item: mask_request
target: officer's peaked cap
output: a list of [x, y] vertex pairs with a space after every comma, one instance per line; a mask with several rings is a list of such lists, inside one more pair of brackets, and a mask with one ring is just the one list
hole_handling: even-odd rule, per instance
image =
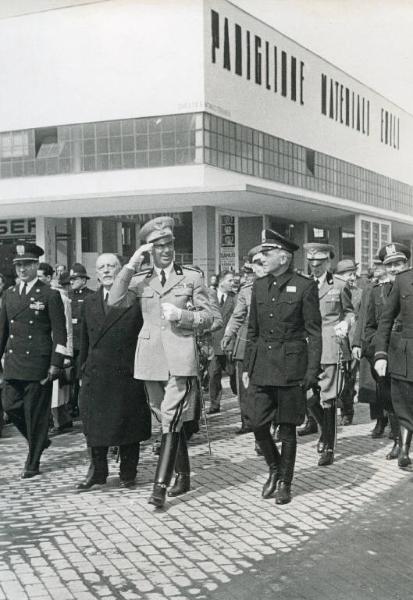
[[355, 263], [354, 260], [350, 259], [344, 259], [340, 261], [339, 261], [336, 266], [335, 271], [336, 274], [341, 274], [343, 273], [356, 271], [358, 267], [358, 263]]
[[276, 248], [284, 250], [290, 253], [294, 253], [295, 251], [299, 249], [299, 246], [290, 240], [286, 238], [277, 232], [273, 230], [269, 229], [263, 229], [261, 237], [261, 251], [270, 250]]
[[91, 278], [87, 275], [87, 272], [85, 266], [80, 263], [74, 263], [71, 268], [70, 271], [70, 279], [74, 279], [78, 277], [89, 279]]
[[39, 246], [35, 244], [22, 241], [15, 244], [14, 251], [13, 262], [24, 261], [38, 261], [40, 256], [44, 255], [44, 250]]
[[395, 242], [391, 242], [382, 247], [379, 252], [379, 257], [382, 261], [384, 265], [389, 264], [396, 261], [402, 260], [406, 261], [410, 259], [411, 253], [409, 248], [403, 244]]
[[302, 246], [306, 252], [306, 258], [309, 260], [324, 260], [329, 258], [333, 259], [335, 255], [334, 252], [334, 246], [330, 244], [325, 243], [309, 242], [311, 243], [306, 243]]
[[138, 236], [140, 240], [146, 243], [154, 242], [169, 237], [173, 239], [174, 218], [167, 216], [161, 216], [153, 219], [149, 221], [143, 226], [139, 232]]
[[252, 263], [254, 259], [254, 257], [261, 253], [262, 247], [261, 245], [256, 245], [258, 246], [255, 246], [248, 251], [248, 261]]

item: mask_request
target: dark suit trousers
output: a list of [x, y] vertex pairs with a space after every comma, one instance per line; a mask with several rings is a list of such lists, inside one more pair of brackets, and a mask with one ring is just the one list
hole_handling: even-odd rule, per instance
[[3, 394], [3, 406], [11, 421], [27, 440], [29, 445], [29, 450], [25, 466], [25, 470], [34, 471], [38, 470], [41, 456], [47, 442], [51, 400], [52, 388], [52, 383], [49, 382], [45, 385], [41, 385], [39, 381], [9, 380], [5, 380]]

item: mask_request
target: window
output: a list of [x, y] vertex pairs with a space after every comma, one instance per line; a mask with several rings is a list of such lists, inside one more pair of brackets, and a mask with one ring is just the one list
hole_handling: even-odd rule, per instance
[[29, 135], [27, 131], [19, 131], [15, 132], [5, 133], [0, 134], [0, 158], [14, 158], [25, 157], [29, 155]]
[[314, 176], [315, 174], [315, 152], [314, 150], [306, 149], [305, 153], [306, 157], [306, 167], [307, 175], [311, 175]]
[[48, 127], [44, 128], [40, 128], [35, 130], [35, 147], [36, 157], [41, 158], [54, 157], [59, 156], [63, 145], [58, 143], [58, 138], [57, 127]]

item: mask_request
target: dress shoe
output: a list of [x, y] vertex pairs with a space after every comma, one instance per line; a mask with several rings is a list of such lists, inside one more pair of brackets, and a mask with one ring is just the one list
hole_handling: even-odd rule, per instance
[[156, 455], [157, 456], [159, 456], [160, 452], [161, 442], [158, 438], [157, 440], [155, 440], [152, 446], [152, 453]]
[[67, 432], [72, 429], [73, 429], [73, 422], [71, 421], [59, 427], [54, 427], [50, 430], [50, 434], [55, 436], [58, 435], [63, 434]]
[[262, 492], [262, 498], [266, 499], [270, 498], [276, 490], [278, 478], [278, 467], [279, 466], [275, 465], [270, 468], [268, 478], [263, 487]]
[[79, 483], [75, 488], [81, 491], [87, 490], [91, 488], [95, 485], [102, 485], [106, 483], [107, 476], [103, 475], [99, 475], [95, 474], [92, 475], [87, 477], [84, 482]]
[[400, 448], [397, 442], [395, 442], [392, 448], [388, 454], [387, 453], [385, 459], [390, 460], [397, 459], [399, 456]]
[[344, 415], [343, 417], [342, 415], [341, 424], [343, 426], [348, 426], [352, 425], [353, 421], [353, 416], [348, 415]]
[[40, 475], [40, 471], [38, 470], [32, 471], [28, 470], [24, 470], [21, 475], [21, 478], [24, 479], [29, 479], [34, 477]]
[[121, 488], [128, 489], [133, 488], [136, 484], [136, 478], [132, 478], [134, 479], [123, 480], [125, 479], [120, 479], [119, 486]]
[[314, 419], [308, 419], [305, 425], [297, 429], [297, 434], [300, 436], [304, 436], [316, 433], [318, 432], [318, 429], [317, 424]]
[[164, 506], [166, 497], [166, 486], [162, 484], [156, 484], [155, 482], [152, 493], [148, 501], [148, 503], [153, 505], [157, 508], [161, 508]]
[[248, 427], [244, 426], [241, 426], [241, 428], [235, 431], [235, 432], [236, 435], [240, 435], [247, 434], [252, 432], [252, 429]]
[[282, 505], [291, 502], [292, 497], [291, 494], [291, 484], [283, 481], [278, 481], [277, 488], [275, 496], [275, 503], [278, 505]]
[[167, 494], [169, 497], [173, 497], [181, 495], [190, 491], [190, 475], [183, 473], [177, 473], [174, 484], [168, 491]]
[[318, 462], [318, 466], [328, 466], [334, 463], [334, 451], [330, 449], [325, 449], [323, 453], [322, 453]]
[[375, 426], [371, 432], [371, 436], [373, 439], [377, 439], [382, 437], [386, 426], [388, 421], [386, 417], [382, 417], [384, 418], [378, 418]]
[[218, 407], [211, 407], [207, 412], [208, 415], [211, 415], [220, 413], [220, 408]]
[[52, 442], [49, 438], [44, 442], [43, 449], [44, 450], [45, 450], [49, 448], [51, 446]]

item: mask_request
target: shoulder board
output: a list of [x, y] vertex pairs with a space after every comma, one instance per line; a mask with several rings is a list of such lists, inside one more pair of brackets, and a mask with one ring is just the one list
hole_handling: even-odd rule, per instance
[[411, 271], [412, 271], [412, 267], [408, 267], [410, 268], [405, 269], [402, 271], [396, 274], [396, 277], [402, 276], [402, 275], [407, 273]]
[[200, 269], [196, 268], [197, 267], [183, 265], [180, 267], [184, 270], [188, 270], [194, 272], [195, 272], [201, 275], [201, 273]]
[[294, 270], [294, 274], [304, 278], [305, 279], [309, 280], [313, 280], [313, 277], [302, 272], [297, 270]]
[[253, 283], [254, 282], [247, 282], [249, 283], [244, 283], [241, 287], [240, 289], [244, 289], [247, 288], [252, 287]]
[[144, 269], [133, 275], [132, 279], [134, 279], [138, 277], [149, 276], [151, 273], [152, 275], [153, 269], [151, 268], [147, 268], [149, 269]]

